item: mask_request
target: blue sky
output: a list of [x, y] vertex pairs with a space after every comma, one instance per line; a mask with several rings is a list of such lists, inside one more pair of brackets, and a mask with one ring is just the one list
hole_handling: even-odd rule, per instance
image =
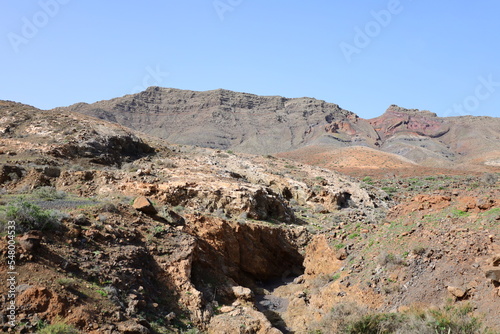
[[469, 1], [394, 0], [386, 1], [301, 1], [227, 0], [144, 1], [48, 0], [33, 1], [3, 0], [0, 9], [0, 99], [14, 100], [45, 109], [81, 102], [93, 102], [139, 91], [151, 85], [195, 90], [226, 89], [264, 95], [279, 95], [287, 97], [312, 97], [335, 103], [365, 118], [377, 117], [392, 103], [408, 108], [428, 109], [441, 116], [474, 115], [500, 116], [500, 4], [497, 0]]

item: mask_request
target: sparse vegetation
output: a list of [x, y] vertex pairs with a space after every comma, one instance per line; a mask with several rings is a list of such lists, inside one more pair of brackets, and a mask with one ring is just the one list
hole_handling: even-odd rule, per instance
[[316, 327], [320, 327], [313, 333], [334, 334], [332, 333], [353, 334], [394, 334], [398, 333], [411, 334], [447, 334], [451, 333], [464, 334], [470, 334], [487, 333], [487, 330], [482, 329], [482, 324], [478, 319], [472, 315], [472, 309], [469, 305], [459, 306], [448, 306], [441, 308], [428, 310], [412, 309], [403, 313], [376, 313], [351, 303], [344, 303], [336, 306], [332, 310]]
[[81, 332], [75, 327], [66, 323], [62, 322], [56, 322], [58, 323], [51, 324], [46, 326], [39, 330], [38, 334], [80, 334]]
[[361, 180], [364, 182], [368, 184], [373, 185], [373, 179], [371, 177], [367, 176], [368, 177], [365, 177]]
[[498, 175], [496, 174], [491, 173], [487, 173], [482, 176], [482, 181], [486, 184], [490, 186], [495, 186], [498, 181]]
[[33, 195], [43, 200], [51, 201], [55, 200], [59, 200], [63, 199], [67, 197], [67, 194], [63, 191], [57, 191], [56, 188], [48, 186], [44, 186], [33, 191]]
[[417, 246], [413, 248], [412, 252], [417, 255], [422, 255], [426, 252], [426, 248], [422, 246]]
[[6, 209], [6, 216], [8, 220], [16, 221], [17, 225], [17, 232], [22, 233], [31, 230], [48, 230], [57, 228], [60, 222], [55, 211], [42, 209], [38, 206], [34, 204], [22, 199], [12, 204], [9, 204]]
[[401, 266], [399, 265], [406, 265], [406, 262], [401, 258], [397, 256], [392, 253], [382, 252], [379, 256], [379, 263], [382, 265], [387, 265], [389, 264]]

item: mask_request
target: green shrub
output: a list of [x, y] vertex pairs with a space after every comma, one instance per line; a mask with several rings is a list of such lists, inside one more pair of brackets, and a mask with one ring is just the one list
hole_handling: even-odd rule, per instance
[[395, 187], [382, 187], [381, 189], [387, 193], [389, 195], [391, 195], [397, 192], [397, 188]]
[[395, 255], [395, 254], [384, 252], [382, 252], [379, 256], [379, 264], [384, 266], [390, 264], [395, 265], [399, 265], [403, 266], [407, 264], [406, 263], [402, 258]]
[[352, 303], [343, 303], [335, 306], [330, 313], [325, 316], [322, 321], [314, 327], [322, 333], [365, 334], [394, 334], [398, 333], [413, 334], [447, 334], [451, 333], [464, 334], [489, 333], [484, 329], [483, 331], [481, 322], [476, 318], [471, 315], [473, 308], [467, 304], [463, 306], [448, 306], [438, 309], [428, 310], [430, 309], [418, 310], [412, 309], [404, 313], [377, 313]]
[[73, 326], [65, 323], [60, 322], [62, 323], [57, 323], [50, 325], [48, 325], [39, 331], [38, 334], [80, 334], [81, 332]]
[[59, 224], [59, 220], [55, 212], [50, 210], [44, 210], [34, 204], [23, 200], [21, 200], [13, 204], [7, 205], [6, 214], [7, 219], [16, 222], [17, 232], [22, 233], [31, 230], [47, 230], [56, 228]]
[[368, 176], [364, 178], [363, 177], [362, 181], [368, 184], [373, 185], [373, 181], [371, 177], [369, 176]]
[[57, 191], [54, 187], [47, 186], [44, 186], [33, 191], [33, 195], [41, 199], [49, 201], [61, 199], [63, 199], [67, 196], [65, 192], [61, 191]]

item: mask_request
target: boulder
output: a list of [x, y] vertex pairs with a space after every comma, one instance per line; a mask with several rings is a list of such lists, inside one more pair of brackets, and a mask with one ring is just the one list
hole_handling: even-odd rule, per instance
[[232, 286], [232, 291], [236, 298], [240, 300], [247, 301], [252, 300], [253, 296], [253, 292], [248, 288], [246, 288], [242, 286], [234, 286], [233, 288]]
[[467, 291], [464, 289], [458, 287], [448, 286], [447, 288], [448, 292], [449, 292], [454, 296], [458, 298], [462, 298], [465, 296]]
[[20, 245], [24, 251], [29, 252], [35, 251], [40, 245], [42, 239], [42, 235], [40, 231], [30, 231], [21, 236], [18, 240]]
[[491, 265], [495, 267], [499, 267], [500, 265], [500, 254], [498, 254], [494, 255], [491, 259]]
[[137, 210], [147, 214], [153, 214], [151, 215], [157, 214], [157, 211], [154, 206], [152, 202], [147, 198], [143, 196], [139, 196], [141, 197], [138, 197], [134, 200], [133, 207]]
[[149, 334], [150, 330], [141, 324], [138, 323], [132, 320], [131, 320], [116, 324], [121, 334]]
[[485, 270], [485, 274], [486, 278], [491, 279], [491, 280], [496, 282], [500, 282], [500, 267], [490, 267]]

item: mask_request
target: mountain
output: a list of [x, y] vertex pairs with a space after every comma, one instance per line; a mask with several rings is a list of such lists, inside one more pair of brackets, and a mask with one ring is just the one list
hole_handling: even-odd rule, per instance
[[[359, 119], [356, 115], [334, 104], [309, 98], [300, 98], [290, 99], [277, 96], [260, 96], [223, 90], [200, 92], [155, 87], [151, 87], [143, 92], [92, 104], [79, 103], [63, 109], [94, 116], [163, 138], [170, 142], [259, 154], [277, 153], [301, 147], [313, 143], [328, 143], [334, 146], [345, 146], [343, 139], [335, 137], [325, 126], [335, 127], [335, 124], [345, 124], [354, 131], [363, 135], [358, 141], [373, 144], [376, 134], [367, 122]], [[375, 137], [369, 140], [367, 136]]]
[[383, 155], [389, 153], [384, 159], [393, 159], [392, 153], [402, 157], [404, 161], [430, 167], [445, 167], [496, 166], [500, 160], [500, 118], [467, 116], [442, 118], [431, 112], [414, 109], [405, 109], [392, 104], [379, 118], [363, 119], [335, 104], [311, 98], [287, 98], [276, 96], [262, 96], [219, 89], [211, 91], [200, 92], [167, 88], [151, 87], [140, 93], [91, 104], [79, 103], [58, 110], [73, 111], [113, 122], [165, 139], [170, 142], [256, 154], [273, 154], [292, 151], [303, 152], [305, 148], [330, 152], [333, 156], [340, 150], [348, 147], [361, 146], [377, 150]]

